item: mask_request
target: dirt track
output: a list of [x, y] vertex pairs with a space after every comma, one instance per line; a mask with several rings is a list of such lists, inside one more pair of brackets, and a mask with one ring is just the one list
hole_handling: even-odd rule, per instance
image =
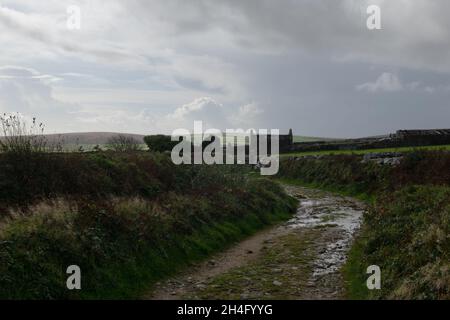
[[320, 191], [293, 186], [286, 186], [286, 191], [301, 201], [296, 214], [291, 220], [283, 224], [261, 232], [253, 236], [222, 253], [218, 254], [211, 259], [195, 266], [181, 274], [157, 285], [145, 298], [162, 300], [173, 299], [342, 299], [344, 287], [340, 269], [344, 262], [355, 232], [358, 230], [364, 206], [354, 199], [336, 196]]

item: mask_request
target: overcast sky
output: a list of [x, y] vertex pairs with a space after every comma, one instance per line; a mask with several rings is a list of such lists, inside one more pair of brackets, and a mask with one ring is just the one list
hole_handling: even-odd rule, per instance
[[[403, 128], [450, 128], [450, 1], [446, 0], [206, 0], [0, 0], [0, 112], [19, 112], [26, 117], [36, 117], [47, 124], [47, 132], [105, 131], [143, 133], [170, 132], [179, 127], [192, 128], [194, 120], [203, 120], [209, 128], [276, 128], [286, 132], [291, 127], [297, 135], [333, 137], [354, 137], [388, 133]], [[382, 30], [368, 30], [366, 9], [371, 3], [381, 7]], [[67, 29], [67, 7], [76, 4], [81, 8], [81, 30]]]

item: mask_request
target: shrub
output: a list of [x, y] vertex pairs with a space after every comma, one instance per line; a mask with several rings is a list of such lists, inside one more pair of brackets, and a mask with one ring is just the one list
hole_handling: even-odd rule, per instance
[[[264, 180], [244, 179], [240, 185], [228, 184], [228, 177], [223, 177], [223, 187], [215, 192], [206, 194], [169, 192], [157, 200], [150, 200], [139, 197], [109, 197], [102, 200], [79, 199], [71, 200], [48, 200], [17, 212], [2, 224], [0, 231], [0, 299], [127, 298], [135, 297], [141, 291], [183, 265], [207, 255], [226, 246], [263, 226], [289, 217], [289, 213], [295, 210], [296, 202], [285, 194], [275, 183]], [[82, 291], [70, 291], [66, 289], [66, 267], [75, 264], [81, 267], [82, 275]]]
[[360, 193], [377, 194], [387, 191], [394, 191], [411, 184], [423, 184], [450, 185], [450, 153], [439, 151], [417, 151], [406, 154], [398, 166], [380, 165], [373, 162], [363, 163], [361, 157], [356, 155], [342, 155], [330, 156], [319, 159], [282, 159], [279, 176], [285, 178], [296, 179], [306, 183], [310, 183], [325, 187], [329, 187], [352, 193]]
[[108, 139], [107, 144], [107, 148], [110, 150], [117, 152], [134, 152], [142, 150], [142, 148], [141, 144], [138, 140], [131, 136], [123, 135], [118, 135], [112, 137]]
[[107, 195], [126, 196], [141, 196], [149, 198], [153, 198], [175, 186], [175, 182], [181, 174], [181, 168], [174, 166], [167, 156], [148, 153], [102, 153], [65, 153], [61, 154], [49, 153], [35, 153], [19, 157], [15, 154], [5, 153], [0, 155], [0, 206], [25, 206], [44, 199], [59, 197], [89, 197], [93, 199], [99, 199]]
[[176, 142], [171, 141], [171, 136], [161, 135], [154, 135], [150, 136], [145, 136], [144, 141], [147, 145], [149, 149], [150, 150], [156, 152], [163, 152], [170, 151], [174, 148], [173, 147], [178, 143]]
[[282, 160], [280, 167], [279, 177], [302, 180], [300, 181], [314, 184], [321, 186], [335, 188], [344, 191], [355, 193], [371, 193], [390, 186], [390, 182], [385, 179], [390, 176], [391, 167], [378, 165], [374, 163], [361, 163], [361, 158], [353, 155], [340, 155], [336, 156], [332, 156], [321, 159], [298, 159]]
[[27, 154], [33, 152], [42, 152], [46, 151], [47, 141], [43, 134], [44, 130], [44, 124], [36, 122], [36, 118], [33, 118], [31, 126], [29, 128], [24, 118], [19, 114], [4, 114], [0, 116], [0, 124], [3, 135], [0, 140], [0, 147], [2, 152], [6, 152], [18, 154]]
[[382, 196], [377, 203], [368, 213], [365, 218], [367, 232], [365, 233], [366, 243], [364, 253], [368, 263], [379, 265], [383, 272], [383, 281], [382, 290], [371, 294], [375, 297], [380, 298], [411, 299], [450, 299], [450, 236], [450, 188], [438, 186], [408, 186], [392, 194]]

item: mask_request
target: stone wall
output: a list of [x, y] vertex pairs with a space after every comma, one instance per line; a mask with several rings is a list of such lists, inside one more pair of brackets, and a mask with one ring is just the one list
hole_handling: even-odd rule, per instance
[[373, 138], [351, 139], [328, 142], [329, 141], [324, 141], [300, 143], [291, 143], [290, 152], [326, 151], [333, 150], [354, 150], [371, 149], [394, 148], [421, 146], [444, 145], [450, 145], [450, 129], [437, 129], [433, 130], [400, 130], [391, 135], [379, 138]]
[[430, 145], [437, 145], [450, 144], [450, 129], [437, 129], [433, 130], [401, 130], [397, 131], [393, 136], [392, 134], [392, 139], [397, 141], [401, 141], [406, 144], [413, 146]]

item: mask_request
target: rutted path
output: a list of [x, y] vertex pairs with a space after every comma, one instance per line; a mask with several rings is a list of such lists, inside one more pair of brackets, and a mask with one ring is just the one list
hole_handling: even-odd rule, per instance
[[344, 263], [355, 233], [360, 226], [364, 205], [355, 199], [337, 196], [321, 191], [294, 186], [286, 186], [287, 192], [301, 201], [297, 212], [291, 220], [283, 224], [261, 232], [203, 263], [196, 265], [180, 275], [157, 285], [155, 289], [145, 298], [154, 299], [342, 299], [344, 286], [340, 270]]

